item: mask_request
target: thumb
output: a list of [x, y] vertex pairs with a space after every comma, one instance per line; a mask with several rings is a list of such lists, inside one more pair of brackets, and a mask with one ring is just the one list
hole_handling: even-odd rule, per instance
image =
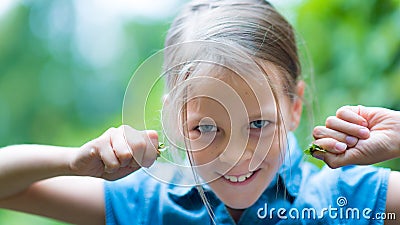
[[148, 137], [150, 142], [153, 145], [151, 146], [157, 149], [158, 145], [158, 133], [154, 130], [147, 130], [145, 131], [147, 136]]
[[344, 153], [340, 154], [335, 154], [328, 152], [321, 152], [317, 151], [313, 153], [313, 157], [324, 161], [330, 168], [335, 169], [344, 166], [352, 164], [352, 162], [349, 151], [345, 151]]
[[142, 159], [142, 164], [141, 166], [145, 167], [149, 167], [153, 164], [157, 157], [158, 139], [158, 135], [156, 131], [152, 130], [145, 130], [144, 133], [145, 138], [146, 142], [146, 148], [144, 152], [144, 155]]

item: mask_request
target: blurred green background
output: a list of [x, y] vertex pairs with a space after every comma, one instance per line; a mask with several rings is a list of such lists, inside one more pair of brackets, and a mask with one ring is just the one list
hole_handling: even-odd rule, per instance
[[[35, 143], [66, 146], [78, 146], [98, 136], [111, 126], [119, 126], [122, 122], [122, 105], [124, 92], [131, 76], [140, 63], [163, 46], [163, 41], [169, 25], [185, 0], [152, 1], [138, 0], [111, 1], [103, 0], [80, 1], [76, 0], [27, 0], [23, 1], [3, 0], [0, 4], [0, 146], [24, 143]], [[303, 148], [311, 141], [310, 128], [317, 124], [323, 124], [326, 117], [335, 113], [336, 109], [343, 105], [354, 104], [386, 107], [400, 111], [400, 0], [274, 0], [274, 4], [291, 22], [297, 30], [301, 52], [305, 66], [303, 75], [310, 86], [308, 111], [314, 110], [312, 118], [306, 116], [297, 134]], [[44, 224], [63, 224], [55, 221], [0, 209], [0, 224]], [[400, 160], [393, 160], [380, 164], [400, 171]]]

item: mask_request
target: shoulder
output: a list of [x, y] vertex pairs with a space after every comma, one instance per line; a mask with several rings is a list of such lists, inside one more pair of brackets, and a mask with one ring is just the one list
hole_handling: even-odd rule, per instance
[[161, 188], [161, 184], [159, 183], [153, 178], [144, 171], [141, 169], [125, 177], [115, 181], [104, 181], [104, 187], [106, 198], [109, 202], [112, 201], [121, 200], [118, 198], [123, 198], [124, 202], [129, 201], [133, 202], [139, 200], [136, 198], [140, 195], [142, 196], [148, 193]]
[[350, 165], [352, 166], [347, 166], [336, 169], [332, 169], [326, 166], [319, 171], [315, 171], [309, 172], [304, 177], [301, 188], [306, 189], [317, 189], [326, 191], [330, 191], [342, 194], [353, 194], [358, 193], [362, 191], [377, 191], [383, 187], [387, 188], [387, 183], [390, 170], [388, 169], [372, 166], [358, 166]]
[[[390, 170], [372, 166], [348, 166], [336, 169], [332, 169], [326, 166], [319, 171], [309, 170], [306, 165], [303, 169], [303, 177], [298, 197], [296, 200], [296, 205], [301, 208], [310, 207], [318, 209], [334, 209], [337, 211], [332, 215], [338, 217], [340, 216], [345, 217], [352, 216], [345, 213], [349, 212], [358, 211], [358, 218], [357, 223], [362, 224], [363, 220], [365, 224], [369, 224], [370, 220], [362, 216], [362, 211], [367, 210], [370, 217], [378, 213], [385, 212], [386, 202], [387, 187]], [[348, 218], [339, 218], [346, 222]], [[339, 215], [340, 211], [344, 212], [345, 214]]]
[[[130, 221], [134, 224], [140, 224], [143, 222], [140, 215], [143, 214], [146, 209], [143, 202], [147, 195], [152, 192], [150, 190], [159, 188], [159, 185], [155, 182], [142, 170], [139, 170], [125, 177], [115, 181], [104, 181], [104, 192], [105, 204], [106, 224], [124, 224], [125, 221]], [[144, 190], [149, 190], [148, 192]]]

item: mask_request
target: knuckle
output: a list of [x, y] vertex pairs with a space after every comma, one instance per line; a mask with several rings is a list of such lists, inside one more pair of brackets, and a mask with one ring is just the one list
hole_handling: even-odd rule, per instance
[[92, 147], [97, 149], [101, 147], [99, 146], [102, 146], [102, 137], [99, 137], [95, 139], [90, 142], [90, 146], [92, 146]]
[[313, 131], [313, 136], [317, 138], [318, 138], [322, 137], [323, 133], [322, 132], [322, 127], [320, 126], [318, 126], [314, 128]]
[[109, 176], [103, 178], [108, 181], [114, 181], [120, 178], [118, 177], [107, 177]]
[[336, 167], [334, 167], [331, 163], [327, 163], [326, 161], [326, 165], [327, 164], [329, 168], [334, 169], [338, 168]]
[[146, 143], [143, 139], [142, 141], [138, 141], [136, 144], [136, 147], [139, 149], [146, 149], [147, 144]]
[[339, 140], [337, 140], [333, 138], [329, 138], [327, 145], [327, 148], [333, 150], [335, 150], [335, 146], [338, 141]]
[[132, 158], [132, 156], [130, 152], [128, 151], [122, 151], [124, 152], [120, 152], [116, 153], [118, 154], [118, 158], [120, 159], [124, 159], [123, 160]]
[[148, 159], [146, 161], [145, 159], [142, 163], [142, 166], [147, 168], [151, 166], [155, 160], [156, 159], [152, 160]]
[[333, 169], [336, 169], [340, 167], [341, 165], [339, 161], [337, 160], [331, 160], [327, 159], [326, 162], [329, 167]]
[[122, 125], [117, 128], [120, 130], [125, 131], [130, 128], [128, 127], [130, 126], [125, 125]]
[[338, 108], [337, 113], [339, 112], [343, 112], [347, 111], [351, 109], [351, 106], [349, 105], [343, 105], [345, 106], [340, 106], [342, 107]]
[[124, 132], [129, 132], [127, 131], [132, 132], [136, 132], [137, 130], [128, 125], [122, 125], [117, 129], [120, 129]]
[[326, 120], [326, 121], [325, 123], [326, 127], [331, 127], [334, 123], [336, 119], [336, 117], [334, 116], [329, 116]]
[[147, 168], [151, 166], [151, 164], [147, 161], [145, 161], [141, 163], [141, 166]]
[[116, 128], [114, 127], [110, 127], [109, 130], [108, 128], [106, 132], [110, 133], [115, 132]]
[[130, 126], [124, 124], [119, 126], [120, 129], [124, 129], [129, 127]]
[[335, 164], [331, 162], [327, 161], [325, 161], [328, 166], [332, 169], [336, 169], [337, 168]]
[[348, 107], [344, 106], [342, 107], [340, 107], [336, 112], [336, 116], [339, 117], [343, 117], [348, 109]]
[[346, 143], [346, 139], [347, 135], [343, 133], [339, 133], [338, 136], [338, 140], [342, 142]]
[[120, 163], [116, 161], [111, 161], [113, 162], [108, 162], [107, 164], [107, 168], [110, 169], [116, 169], [120, 167]]
[[99, 137], [104, 138], [109, 138], [114, 134], [115, 134], [116, 127], [115, 129], [115, 127], [111, 127], [109, 128]]
[[139, 150], [143, 150], [146, 149], [147, 145], [145, 139], [143, 138], [138, 138], [132, 142], [132, 148], [137, 151]]

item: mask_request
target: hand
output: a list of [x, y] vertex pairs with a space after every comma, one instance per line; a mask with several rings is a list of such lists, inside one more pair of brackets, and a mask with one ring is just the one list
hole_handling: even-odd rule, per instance
[[87, 143], [77, 150], [70, 161], [70, 168], [74, 174], [84, 176], [90, 176], [103, 178], [109, 180], [115, 180], [123, 177], [135, 171], [141, 167], [148, 167], [153, 164], [157, 157], [158, 136], [156, 131], [139, 131], [125, 125], [118, 128], [111, 128], [99, 137]]
[[313, 156], [326, 162], [331, 168], [335, 168], [347, 165], [354, 164], [362, 165], [371, 164], [399, 157], [400, 155], [400, 112], [378, 107], [350, 106], [344, 106], [337, 110], [336, 116], [328, 117], [325, 126], [318, 126], [314, 128], [313, 136], [317, 140], [313, 142], [328, 151], [326, 153], [318, 152], [314, 152]]

